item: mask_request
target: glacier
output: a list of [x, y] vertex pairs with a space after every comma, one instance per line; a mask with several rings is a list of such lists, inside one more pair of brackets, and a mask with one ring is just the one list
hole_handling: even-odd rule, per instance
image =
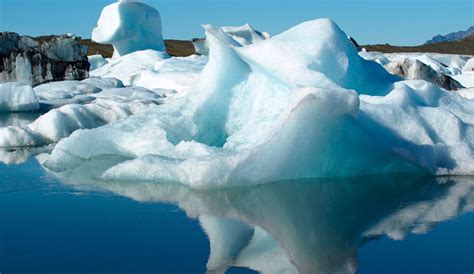
[[[121, 160], [114, 161], [96, 176], [102, 180], [158, 181], [184, 184], [196, 188], [210, 188], [260, 184], [279, 180], [321, 177], [339, 177], [386, 173], [411, 172], [435, 175], [474, 175], [474, 102], [422, 80], [405, 80], [390, 74], [379, 64], [361, 57], [346, 35], [331, 19], [319, 19], [302, 23], [274, 37], [244, 46], [221, 29], [205, 24], [206, 40], [210, 49], [210, 57], [189, 57], [180, 60], [159, 55], [155, 50], [144, 53], [157, 56], [153, 62], [143, 61], [148, 69], [139, 68], [142, 62], [136, 62], [130, 57], [133, 77], [125, 75], [116, 77], [128, 84], [138, 83], [154, 91], [175, 89], [177, 93], [165, 99], [162, 105], [155, 105], [135, 115], [92, 129], [75, 131], [67, 138], [61, 139], [43, 165], [53, 172], [69, 172], [85, 163], [111, 154]], [[161, 86], [167, 76], [159, 71], [165, 63], [181, 63], [194, 76], [189, 84], [179, 88], [180, 79], [173, 78], [186, 70], [175, 69], [170, 86]], [[105, 71], [107, 76], [114, 70], [110, 63], [92, 72]], [[191, 66], [189, 61], [193, 59], [203, 65]], [[119, 58], [142, 54], [138, 51]], [[162, 77], [163, 81], [155, 81], [155, 77]]]

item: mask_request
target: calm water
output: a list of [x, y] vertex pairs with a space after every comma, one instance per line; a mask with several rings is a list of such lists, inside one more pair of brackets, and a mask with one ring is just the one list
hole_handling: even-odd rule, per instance
[[[379, 273], [474, 273], [474, 179], [468, 178], [433, 179], [407, 176], [377, 177], [333, 181], [309, 180], [273, 183], [261, 186], [209, 191], [198, 191], [179, 186], [145, 183], [96, 183], [83, 178], [59, 179], [45, 172], [35, 158], [21, 164], [0, 165], [0, 270], [1, 274], [32, 273], [203, 273], [328, 273], [336, 272]], [[3, 152], [3, 161], [14, 162], [14, 156], [6, 157], [9, 152]]]

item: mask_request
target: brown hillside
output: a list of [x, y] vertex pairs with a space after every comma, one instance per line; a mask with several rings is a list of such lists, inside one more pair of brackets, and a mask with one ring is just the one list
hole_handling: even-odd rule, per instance
[[[193, 45], [191, 41], [179, 40], [165, 40], [165, 44], [167, 52], [170, 56], [180, 57], [189, 56], [196, 53]], [[113, 49], [112, 45], [103, 44], [99, 44], [94, 42], [90, 39], [81, 39], [80, 43], [88, 46], [88, 55], [100, 54], [107, 58], [112, 57], [113, 53]], [[37, 37], [35, 39], [41, 42], [49, 40], [56, 35], [50, 35]]]
[[423, 52], [442, 53], [451, 54], [470, 55], [474, 55], [474, 35], [465, 38], [459, 41], [442, 42], [418, 46], [394, 46], [387, 44], [370, 45], [366, 45], [360, 46], [370, 51], [375, 51], [387, 53], [406, 52]]
[[112, 57], [114, 51], [112, 45], [104, 44], [99, 44], [94, 42], [90, 39], [82, 39], [80, 43], [88, 46], [88, 54], [86, 55], [93, 55], [100, 54], [105, 57], [108, 58]]
[[[167, 52], [170, 56], [181, 57], [189, 56], [196, 53], [194, 46], [191, 41], [177, 40], [165, 40], [165, 45]], [[113, 47], [110, 45], [98, 44], [94, 42], [89, 39], [83, 39], [80, 43], [88, 46], [88, 55], [100, 54], [107, 58], [112, 57], [113, 53]]]
[[[386, 53], [407, 52], [426, 52], [451, 54], [474, 55], [474, 36], [470, 36], [459, 41], [443, 42], [417, 46], [393, 46], [388, 44], [366, 45], [362, 45], [361, 47], [365, 48], [369, 51], [377, 51]], [[187, 40], [165, 40], [165, 44], [168, 54], [172, 56], [181, 57], [188, 56], [196, 53], [192, 42]], [[88, 46], [88, 55], [100, 54], [106, 57], [111, 57], [113, 53], [113, 49], [111, 45], [98, 44], [88, 39], [83, 39], [80, 43]], [[51, 39], [52, 35], [48, 36], [44, 36], [35, 38], [40, 41]]]

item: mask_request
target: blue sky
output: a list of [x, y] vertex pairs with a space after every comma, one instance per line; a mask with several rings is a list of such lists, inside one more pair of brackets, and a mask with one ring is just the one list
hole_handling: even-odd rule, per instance
[[[226, 0], [144, 0], [144, 2], [157, 8], [162, 15], [165, 38], [186, 39], [203, 36], [202, 23], [209, 23], [220, 26], [227, 25], [239, 25], [248, 22], [259, 30], [266, 31], [273, 35], [279, 33], [300, 22], [316, 18], [327, 17], [334, 19], [347, 34], [353, 36], [361, 43], [389, 43], [399, 45], [419, 45], [436, 34], [468, 29], [469, 25], [474, 25], [474, 0], [329, 0]], [[0, 31], [12, 31], [34, 36], [50, 34], [74, 33], [88, 38], [103, 6], [115, 1], [113, 0], [0, 0]]]

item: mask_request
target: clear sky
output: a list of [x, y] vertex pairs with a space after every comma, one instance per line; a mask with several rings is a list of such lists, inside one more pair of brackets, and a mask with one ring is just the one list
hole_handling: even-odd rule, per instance
[[[359, 43], [389, 43], [399, 45], [415, 45], [420, 44], [437, 34], [442, 34], [465, 29], [474, 24], [474, 0], [292, 0], [143, 0], [143, 2], [156, 7], [162, 15], [165, 38], [186, 39], [204, 36], [200, 24], [208, 23], [220, 26], [229, 25], [240, 25], [248, 22], [256, 28], [274, 35], [300, 22], [316, 18], [327, 17], [334, 19], [347, 34], [354, 37]], [[115, 1], [113, 0], [0, 0], [0, 31], [12, 31], [34, 36], [51, 34], [74, 33], [83, 37], [89, 37], [103, 6]]]

